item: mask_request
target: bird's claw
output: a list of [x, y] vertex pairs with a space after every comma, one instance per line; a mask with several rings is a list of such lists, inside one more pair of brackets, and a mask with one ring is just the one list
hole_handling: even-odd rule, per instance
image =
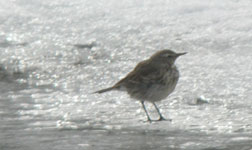
[[167, 119], [161, 116], [157, 121], [170, 121], [171, 123], [172, 119]]

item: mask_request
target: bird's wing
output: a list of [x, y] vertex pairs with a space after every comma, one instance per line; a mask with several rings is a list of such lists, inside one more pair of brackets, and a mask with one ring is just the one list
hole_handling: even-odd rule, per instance
[[151, 63], [147, 60], [146, 60], [142, 62], [141, 62], [135, 67], [133, 71], [129, 73], [126, 77], [119, 81], [115, 86], [119, 86], [122, 84], [142, 84], [146, 84], [147, 86], [153, 84], [158, 83], [162, 84], [162, 80], [163, 76], [160, 68], [159, 68], [155, 65]]

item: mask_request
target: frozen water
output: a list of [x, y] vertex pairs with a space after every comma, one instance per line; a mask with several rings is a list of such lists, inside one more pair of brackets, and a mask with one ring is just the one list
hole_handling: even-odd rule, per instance
[[[33, 0], [14, 0], [6, 1], [0, 0], [0, 7], [0, 110], [0, 149], [32, 150], [57, 149], [63, 150], [92, 149], [98, 150], [125, 149], [183, 149], [190, 150], [211, 149], [220, 150], [252, 149], [252, 87], [251, 83], [252, 79], [252, 2], [248, 0], [201, 1], [197, 0], [186, 1], [182, 0], [162, 0], [150, 1], [125, 0], [119, 1], [115, 0], [101, 1], [75, 0], [71, 1], [63, 0], [45, 1]], [[140, 61], [148, 57], [156, 51], [165, 48], [172, 49], [178, 52], [189, 52], [177, 61], [181, 76], [175, 92], [165, 100], [159, 103], [162, 113], [168, 118], [172, 118], [173, 122], [157, 122], [150, 124], [146, 122], [146, 117], [138, 102], [132, 101], [126, 93], [112, 92], [101, 95], [90, 94], [94, 91], [112, 85], [126, 74]], [[153, 118], [158, 117], [152, 106], [148, 105]]]

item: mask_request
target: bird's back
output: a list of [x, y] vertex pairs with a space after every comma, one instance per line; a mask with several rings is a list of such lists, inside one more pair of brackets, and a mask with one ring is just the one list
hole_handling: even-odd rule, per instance
[[131, 97], [138, 100], [155, 101], [159, 101], [165, 98], [174, 90], [177, 83], [179, 77], [179, 73], [175, 65], [171, 66], [166, 66], [153, 63], [149, 60], [146, 60], [139, 63], [132, 72], [129, 73], [126, 77], [121, 80], [115, 85], [119, 89], [126, 90]]

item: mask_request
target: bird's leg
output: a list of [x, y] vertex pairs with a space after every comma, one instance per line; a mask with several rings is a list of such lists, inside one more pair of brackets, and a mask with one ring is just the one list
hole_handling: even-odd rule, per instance
[[159, 117], [158, 121], [166, 120], [162, 115], [160, 111], [154, 102], [151, 103], [155, 106], [155, 108], [157, 111], [159, 115]]
[[148, 121], [151, 122], [153, 120], [151, 120], [146, 108], [144, 104], [144, 101], [141, 101], [142, 106], [147, 116]]

